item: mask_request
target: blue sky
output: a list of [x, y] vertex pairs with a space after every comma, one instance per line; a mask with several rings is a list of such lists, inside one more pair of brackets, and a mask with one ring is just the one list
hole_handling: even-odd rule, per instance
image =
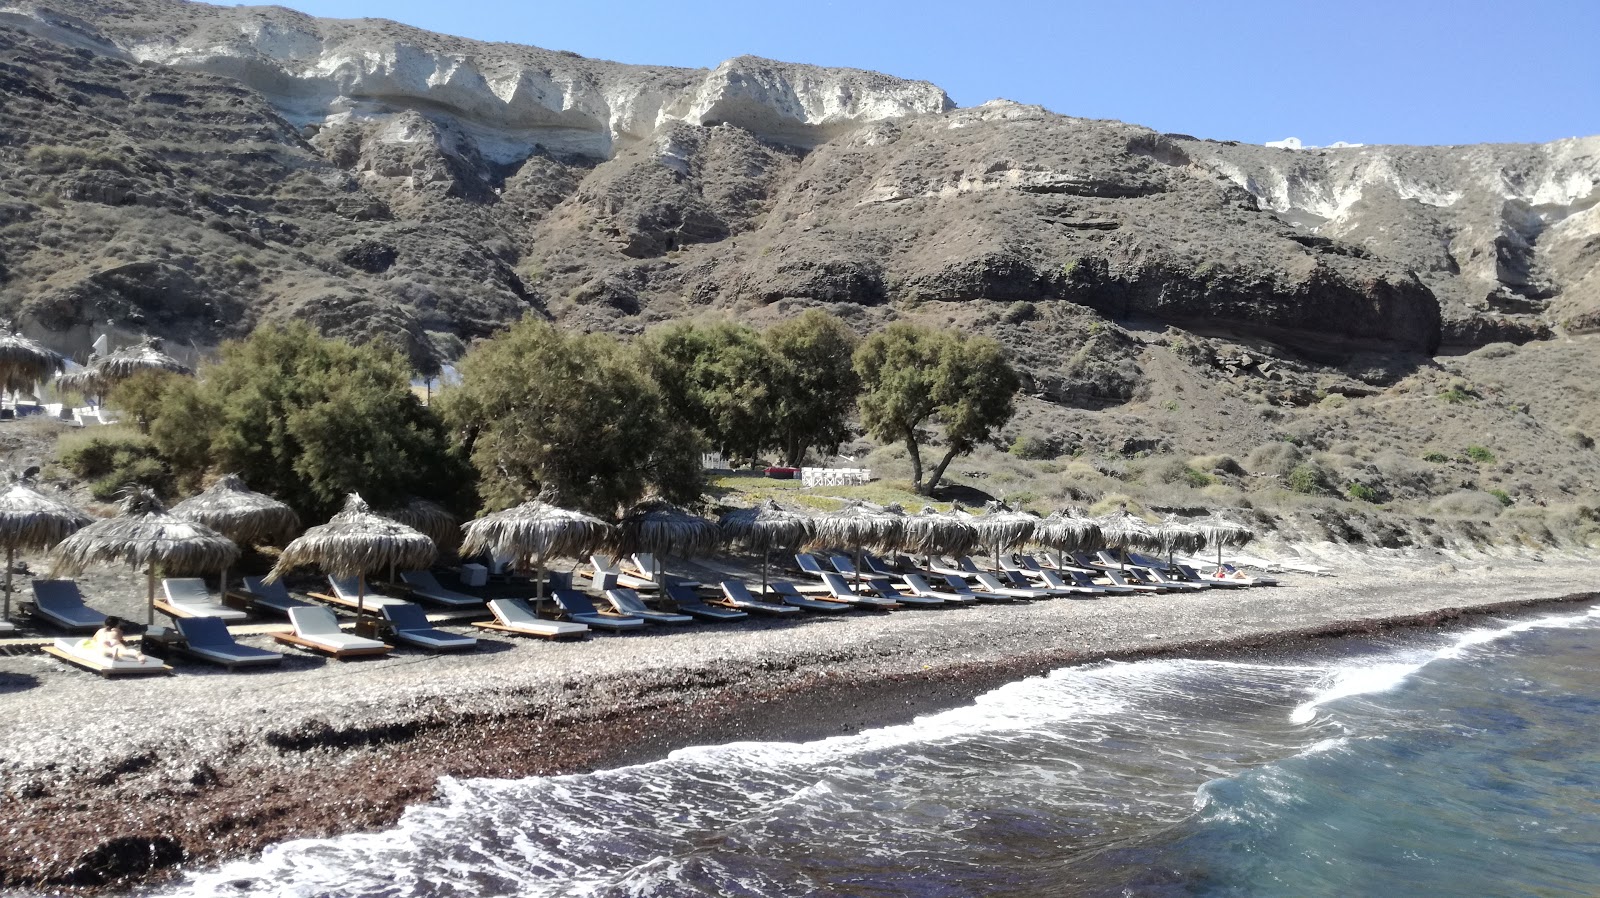
[[1600, 132], [1600, 0], [1416, 0], [1308, 2], [1301, 0], [1115, 0], [1043, 2], [721, 2], [717, 0], [533, 3], [498, 0], [293, 0], [285, 5], [320, 16], [388, 18], [431, 30], [488, 40], [513, 41], [631, 63], [705, 67], [744, 53], [798, 62], [865, 68], [935, 82], [964, 107], [1000, 96], [1077, 116], [1120, 119], [1167, 131], [1257, 143], [1292, 136], [1317, 145], [1334, 142], [1438, 144], [1541, 141]]

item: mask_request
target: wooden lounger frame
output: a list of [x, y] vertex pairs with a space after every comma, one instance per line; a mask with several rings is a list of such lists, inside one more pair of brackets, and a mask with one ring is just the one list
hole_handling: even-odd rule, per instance
[[501, 624], [497, 621], [473, 622], [473, 626], [489, 630], [522, 636], [548, 639], [553, 641], [582, 639], [587, 637], [591, 631], [583, 631], [563, 633], [540, 633]]
[[147, 676], [172, 674], [173, 668], [164, 664], [159, 667], [133, 669], [129, 668], [119, 669], [103, 667], [77, 655], [63, 650], [52, 644], [43, 647], [45, 652], [83, 669], [96, 673], [105, 678]]
[[330, 656], [338, 659], [386, 655], [393, 650], [393, 646], [385, 645], [374, 647], [351, 649], [334, 649], [291, 633], [289, 634], [274, 634], [273, 639], [280, 643], [298, 647]]

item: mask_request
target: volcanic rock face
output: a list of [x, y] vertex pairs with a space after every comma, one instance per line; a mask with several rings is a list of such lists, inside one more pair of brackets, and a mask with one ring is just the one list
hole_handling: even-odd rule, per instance
[[[623, 65], [542, 49], [446, 37], [379, 20], [320, 20], [280, 8], [214, 7], [174, 0], [0, 0], [0, 307], [72, 347], [104, 322], [209, 343], [275, 317], [308, 317], [335, 334], [393, 336], [426, 361], [531, 312], [582, 327], [626, 331], [709, 306], [781, 316], [799, 305], [828, 304], [866, 326], [943, 304], [1057, 303], [1107, 318], [1174, 323], [1198, 332], [1263, 339], [1335, 361], [1360, 349], [1427, 354], [1443, 345], [1539, 339], [1553, 327], [1600, 328], [1599, 145], [1594, 137], [1540, 146], [1286, 150], [1202, 141], [1000, 101], [958, 111], [936, 86], [856, 70], [819, 68], [740, 56], [709, 70]], [[1083, 360], [1017, 344], [1041, 384], [1058, 383]], [[1092, 392], [1125, 398], [1136, 388], [1109, 363]]]

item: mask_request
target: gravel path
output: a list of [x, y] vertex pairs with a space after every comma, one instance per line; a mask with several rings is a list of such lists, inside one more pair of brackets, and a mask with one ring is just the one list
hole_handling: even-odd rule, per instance
[[[409, 803], [426, 799], [440, 774], [514, 776], [585, 769], [656, 756], [679, 745], [728, 737], [801, 738], [903, 718], [965, 701], [998, 681], [1068, 663], [1302, 634], [1355, 621], [1390, 619], [1600, 591], [1590, 559], [1548, 555], [1470, 561], [1344, 556], [1339, 577], [1286, 575], [1282, 587], [874, 613], [708, 625], [559, 644], [488, 636], [474, 655], [435, 657], [404, 651], [380, 660], [333, 662], [290, 650], [280, 671], [232, 674], [186, 662], [169, 678], [104, 681], [39, 653], [0, 658], [0, 829], [15, 836], [0, 842], [0, 885], [59, 884], [87, 887], [128, 882], [175, 861], [204, 862], [290, 836], [382, 826]], [[314, 806], [303, 801], [312, 786], [329, 798]]]

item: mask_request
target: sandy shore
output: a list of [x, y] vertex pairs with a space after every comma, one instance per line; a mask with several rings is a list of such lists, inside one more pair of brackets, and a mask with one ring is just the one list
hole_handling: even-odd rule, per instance
[[583, 770], [647, 760], [686, 745], [753, 739], [803, 740], [897, 722], [963, 702], [1001, 683], [1073, 663], [1171, 653], [1206, 655], [1304, 648], [1309, 640], [1394, 626], [1456, 626], [1463, 615], [1508, 614], [1558, 600], [1594, 602], [1600, 583], [1589, 558], [1548, 555], [1469, 560], [1341, 557], [1336, 577], [1287, 575], [1281, 588], [1176, 594], [768, 620], [597, 638], [571, 645], [487, 637], [476, 654], [440, 658], [401, 650], [387, 659], [339, 663], [290, 650], [280, 672], [236, 674], [185, 663], [172, 678], [107, 682], [34, 652], [0, 659], [0, 833], [0, 886], [94, 889], [123, 885], [255, 850], [281, 839], [380, 827], [392, 822], [406, 805], [428, 800], [440, 775], [511, 777]]

